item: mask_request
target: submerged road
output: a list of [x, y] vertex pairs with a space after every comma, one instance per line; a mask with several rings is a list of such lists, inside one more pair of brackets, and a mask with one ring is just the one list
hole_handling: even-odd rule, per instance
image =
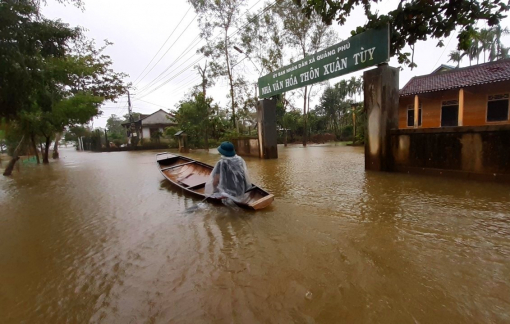
[[[206, 204], [193, 208], [200, 200], [189, 196], [165, 182], [156, 167], [154, 152], [85, 153], [61, 148], [61, 159], [43, 167], [26, 163], [9, 178], [0, 177], [0, 323], [488, 323], [510, 323], [510, 186], [412, 175], [364, 172], [363, 148], [324, 146], [279, 148], [280, 160], [246, 159], [252, 181], [275, 195], [275, 201], [269, 208], [256, 212]], [[213, 165], [219, 156], [214, 149], [207, 153], [190, 153], [190, 157]]]

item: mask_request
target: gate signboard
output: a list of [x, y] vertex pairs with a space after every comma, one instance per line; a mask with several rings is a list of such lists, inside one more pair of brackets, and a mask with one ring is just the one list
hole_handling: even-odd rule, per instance
[[266, 98], [295, 89], [336, 77], [389, 61], [389, 25], [384, 28], [367, 31], [357, 35], [298, 61], [262, 77], [258, 79], [259, 94], [259, 98]]

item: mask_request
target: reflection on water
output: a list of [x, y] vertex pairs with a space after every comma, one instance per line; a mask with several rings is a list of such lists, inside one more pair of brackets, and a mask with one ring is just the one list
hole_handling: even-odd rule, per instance
[[[25, 165], [12, 178], [0, 178], [0, 317], [3, 323], [87, 323], [228, 323], [449, 322], [510, 322], [510, 187], [502, 185], [398, 174], [364, 172], [362, 149], [342, 146], [280, 147], [280, 159], [266, 161], [246, 158], [250, 175], [256, 183], [274, 194], [276, 199], [269, 208], [256, 212], [204, 203], [167, 183], [156, 168], [154, 152], [83, 153], [63, 148], [60, 160], [47, 166]], [[188, 154], [194, 158], [213, 165], [219, 157], [213, 151]]]

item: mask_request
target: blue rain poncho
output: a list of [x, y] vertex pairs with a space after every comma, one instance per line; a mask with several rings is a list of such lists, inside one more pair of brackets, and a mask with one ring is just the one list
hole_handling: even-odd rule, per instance
[[205, 186], [205, 196], [229, 198], [235, 201], [241, 202], [246, 199], [246, 192], [252, 185], [249, 178], [247, 168], [244, 160], [236, 154], [235, 156], [231, 157], [222, 156], [220, 160], [218, 161], [210, 175], [210, 177]]

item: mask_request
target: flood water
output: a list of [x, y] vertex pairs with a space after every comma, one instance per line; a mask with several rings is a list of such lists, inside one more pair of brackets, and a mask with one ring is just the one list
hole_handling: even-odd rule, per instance
[[[84, 153], [62, 148], [61, 159], [45, 166], [26, 163], [9, 178], [0, 177], [0, 323], [506, 323], [510, 322], [510, 186], [412, 175], [364, 172], [363, 148], [328, 146], [279, 148], [280, 160], [246, 159], [252, 181], [274, 194], [276, 199], [269, 208], [256, 212], [200, 203], [199, 199], [184, 194], [167, 183], [157, 169], [153, 152]], [[193, 158], [212, 165], [219, 157], [216, 151], [187, 154]]]

